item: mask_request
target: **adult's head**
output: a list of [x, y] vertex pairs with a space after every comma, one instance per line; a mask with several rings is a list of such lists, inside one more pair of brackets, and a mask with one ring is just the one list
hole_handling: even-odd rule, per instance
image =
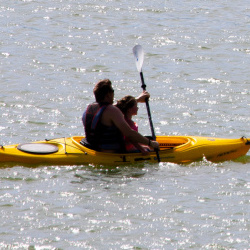
[[122, 98], [123, 99], [118, 100], [116, 106], [121, 110], [124, 115], [127, 115], [128, 111], [131, 109], [135, 107], [136, 109], [136, 113], [137, 111], [137, 102], [135, 98], [132, 96], [128, 95]]
[[113, 100], [112, 95], [114, 92], [111, 81], [109, 79], [105, 79], [100, 81], [95, 85], [93, 92], [95, 96], [96, 102], [101, 103], [99, 102], [107, 101], [111, 102], [111, 98], [113, 104]]

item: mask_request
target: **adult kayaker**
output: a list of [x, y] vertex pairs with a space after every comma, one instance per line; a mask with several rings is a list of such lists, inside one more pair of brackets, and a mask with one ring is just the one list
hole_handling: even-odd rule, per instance
[[[109, 79], [105, 79], [98, 82], [95, 86], [93, 92], [95, 96], [96, 102], [88, 105], [83, 115], [82, 119], [85, 130], [85, 134], [86, 138], [82, 142], [85, 146], [89, 146], [93, 149], [100, 151], [113, 153], [116, 152], [125, 152], [124, 136], [134, 143], [139, 143], [143, 144], [148, 145], [153, 148], [158, 148], [160, 144], [156, 141], [151, 140], [132, 129], [127, 123], [121, 110], [113, 105], [114, 97], [114, 92], [111, 81]], [[150, 97], [149, 92], [144, 92], [136, 98], [137, 102], [145, 102], [145, 99]]]

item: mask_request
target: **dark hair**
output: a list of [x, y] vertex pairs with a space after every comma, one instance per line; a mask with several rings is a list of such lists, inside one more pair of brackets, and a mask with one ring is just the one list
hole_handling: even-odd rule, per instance
[[124, 115], [126, 115], [127, 111], [135, 105], [137, 101], [136, 100], [133, 96], [130, 96], [128, 95], [117, 101], [116, 107], [117, 107], [121, 110]]
[[100, 81], [95, 85], [93, 92], [95, 96], [96, 102], [102, 102], [107, 94], [110, 93], [114, 92], [114, 90], [113, 90], [111, 81], [109, 79], [105, 79]]

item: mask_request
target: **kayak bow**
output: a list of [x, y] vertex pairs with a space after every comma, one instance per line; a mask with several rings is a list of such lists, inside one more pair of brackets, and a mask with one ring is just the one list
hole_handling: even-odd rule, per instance
[[[87, 148], [79, 142], [84, 138], [80, 136], [73, 136], [73, 137], [53, 139], [22, 144], [0, 146], [0, 162], [8, 162], [34, 164], [59, 165], [95, 164], [100, 165], [128, 165], [147, 161], [157, 163], [155, 152], [151, 152], [147, 155], [143, 155], [140, 153], [125, 153], [121, 154], [100, 152]], [[160, 145], [159, 151], [161, 162], [186, 163], [190, 163], [196, 161], [202, 160], [204, 157], [211, 162], [218, 162], [232, 160], [245, 155], [248, 151], [250, 147], [250, 138], [231, 139], [208, 137], [186, 136], [157, 136], [156, 139]]]

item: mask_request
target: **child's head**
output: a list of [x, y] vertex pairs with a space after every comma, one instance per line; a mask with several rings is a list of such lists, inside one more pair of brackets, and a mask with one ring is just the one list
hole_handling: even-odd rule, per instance
[[121, 110], [124, 115], [127, 115], [128, 111], [134, 107], [136, 106], [137, 109], [137, 103], [136, 99], [132, 96], [130, 96], [128, 95], [121, 99], [117, 101], [117, 102], [116, 106]]

